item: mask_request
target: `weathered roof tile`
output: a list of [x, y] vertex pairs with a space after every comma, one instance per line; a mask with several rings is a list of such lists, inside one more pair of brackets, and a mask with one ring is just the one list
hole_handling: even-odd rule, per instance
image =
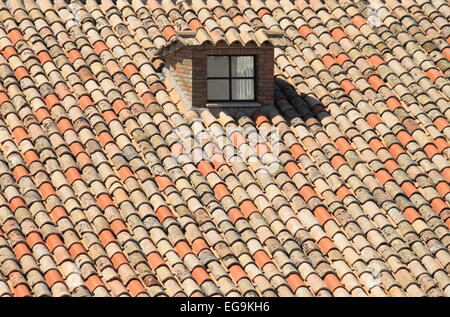
[[[367, 296], [450, 296], [450, 189], [449, 136], [449, 22], [450, 7], [444, 2], [424, 1], [420, 8], [412, 1], [372, 1], [368, 6], [360, 1], [221, 1], [195, 0], [191, 2], [122, 0], [100, 2], [12, 0], [0, 4], [0, 73], [4, 81], [0, 87], [1, 123], [0, 257], [4, 258], [0, 276], [0, 296], [110, 296], [216, 296]], [[276, 75], [275, 104], [251, 114], [241, 111], [186, 111], [173, 84], [157, 75], [164, 63], [157, 51], [174, 43], [182, 30], [195, 30], [197, 43], [226, 41], [229, 45], [262, 44], [270, 39], [270, 31], [284, 33], [287, 45], [274, 48]]]

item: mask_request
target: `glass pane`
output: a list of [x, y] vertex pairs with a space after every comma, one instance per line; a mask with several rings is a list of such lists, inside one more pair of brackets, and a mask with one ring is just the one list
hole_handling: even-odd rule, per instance
[[235, 100], [254, 100], [254, 80], [252, 79], [233, 79], [232, 82], [232, 99]]
[[229, 81], [226, 79], [208, 79], [207, 90], [207, 99], [210, 100], [229, 100]]
[[208, 56], [207, 61], [207, 76], [210, 77], [228, 77], [229, 75], [229, 60], [228, 56]]
[[235, 77], [253, 77], [254, 75], [254, 57], [252, 56], [233, 56], [231, 57], [232, 69], [232, 76]]

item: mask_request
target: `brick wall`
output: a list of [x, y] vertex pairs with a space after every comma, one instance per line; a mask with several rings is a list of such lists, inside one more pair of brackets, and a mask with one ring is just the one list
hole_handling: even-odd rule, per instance
[[185, 47], [169, 54], [165, 57], [166, 65], [170, 67], [173, 75], [174, 75], [180, 87], [184, 92], [186, 97], [190, 101], [192, 101], [192, 84], [193, 80], [192, 71], [192, 47]]
[[166, 62], [172, 69], [175, 72], [178, 83], [185, 93], [186, 97], [191, 101], [193, 106], [204, 107], [207, 102], [207, 55], [256, 55], [256, 101], [264, 105], [274, 103], [274, 56], [273, 47], [269, 46], [236, 47], [224, 46], [217, 46], [213, 47], [208, 45], [206, 46], [194, 46], [182, 48], [165, 56]]

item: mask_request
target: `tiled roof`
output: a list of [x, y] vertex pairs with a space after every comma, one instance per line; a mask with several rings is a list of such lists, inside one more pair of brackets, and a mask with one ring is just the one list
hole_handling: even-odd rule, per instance
[[[450, 6], [446, 0], [345, 0], [301, 1], [222, 0], [162, 1], [90, 0], [68, 4], [62, 0], [0, 0], [0, 296], [17, 296], [108, 296], [296, 296], [450, 296], [450, 145]], [[195, 30], [198, 42], [224, 40], [229, 44], [266, 41], [264, 31], [283, 32], [290, 45], [275, 48], [276, 102], [251, 114], [187, 110], [171, 83], [155, 71], [164, 63], [157, 54], [180, 30]]]

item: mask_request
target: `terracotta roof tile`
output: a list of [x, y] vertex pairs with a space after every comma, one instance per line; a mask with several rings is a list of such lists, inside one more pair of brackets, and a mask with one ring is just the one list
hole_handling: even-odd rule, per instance
[[[0, 210], [5, 216], [0, 223], [0, 247], [4, 259], [15, 264], [12, 272], [0, 274], [0, 296], [168, 296], [367, 296], [450, 296], [450, 174], [449, 129], [450, 111], [448, 3], [425, 0], [420, 7], [412, 1], [374, 1], [368, 5], [362, 1], [195, 1], [182, 3], [173, 1], [71, 1], [0, 1], [0, 71], [5, 79], [0, 86], [0, 144]], [[288, 42], [287, 47], [274, 47], [276, 76], [275, 103], [252, 112], [242, 111], [187, 109], [169, 79], [157, 73], [166, 66], [158, 51], [174, 42], [181, 30], [196, 30], [198, 42], [255, 43], [259, 45], [267, 38], [260, 31], [280, 30]]]

